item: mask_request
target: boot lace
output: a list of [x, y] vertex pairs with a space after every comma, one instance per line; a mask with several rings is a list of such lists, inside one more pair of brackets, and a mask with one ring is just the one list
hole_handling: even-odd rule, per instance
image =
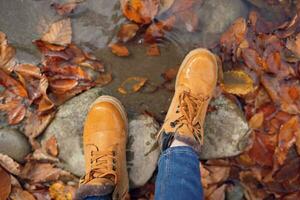
[[200, 117], [202, 110], [202, 108], [204, 104], [209, 98], [208, 96], [198, 95], [194, 95], [189, 91], [183, 91], [179, 96], [179, 103], [177, 113], [178, 111], [181, 115], [181, 116], [173, 122], [171, 122], [171, 127], [176, 128], [175, 133], [180, 127], [185, 126], [193, 133], [195, 140], [201, 144], [203, 144], [203, 128], [201, 124]]
[[91, 167], [90, 172], [89, 172], [81, 179], [81, 183], [86, 183], [95, 178], [108, 178], [112, 179], [115, 183], [115, 185], [117, 181], [116, 178], [116, 160], [115, 155], [116, 157], [116, 152], [114, 147], [110, 149], [100, 151], [98, 147], [94, 145], [97, 149], [95, 151], [91, 151], [91, 158], [90, 163]]

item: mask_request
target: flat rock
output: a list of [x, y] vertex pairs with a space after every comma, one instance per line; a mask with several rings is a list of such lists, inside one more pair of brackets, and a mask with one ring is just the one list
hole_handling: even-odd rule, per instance
[[248, 144], [249, 136], [249, 128], [247, 122], [241, 109], [231, 100], [223, 96], [220, 96], [211, 102], [210, 105], [215, 109], [206, 116], [205, 128], [204, 126], [205, 131], [204, 144], [200, 156], [201, 159], [208, 159], [229, 157], [237, 155], [244, 151]]
[[20, 162], [24, 161], [24, 157], [31, 151], [30, 143], [29, 145], [27, 138], [21, 133], [16, 130], [7, 128], [2, 128], [4, 129], [0, 129], [0, 153], [3, 154], [7, 155], [17, 161]]
[[[61, 106], [60, 106], [55, 118], [46, 130], [41, 139], [46, 140], [53, 135], [57, 138], [59, 151], [59, 158], [61, 162], [60, 166], [78, 176], [84, 175], [84, 161], [82, 145], [82, 136], [84, 123], [90, 104], [103, 93], [101, 88], [94, 88], [78, 96], [73, 98]], [[159, 127], [152, 117], [142, 115], [129, 121], [129, 138], [127, 154], [128, 156], [128, 166], [131, 186], [136, 187], [144, 185], [152, 175], [156, 167], [159, 154], [158, 149], [146, 155], [145, 155], [150, 148], [154, 144], [155, 140], [154, 134], [156, 134]]]

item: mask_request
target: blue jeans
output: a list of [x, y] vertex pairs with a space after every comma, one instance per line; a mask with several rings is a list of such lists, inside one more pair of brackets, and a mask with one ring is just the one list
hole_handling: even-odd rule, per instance
[[[200, 173], [199, 162], [198, 157], [196, 153], [191, 147], [185, 146], [179, 147], [173, 147], [169, 148], [163, 152], [159, 160], [158, 169], [158, 173], [156, 181], [155, 196], [155, 200], [203, 200], [203, 190], [201, 182]], [[104, 196], [100, 197], [89, 197], [84, 200], [111, 200], [110, 196]]]

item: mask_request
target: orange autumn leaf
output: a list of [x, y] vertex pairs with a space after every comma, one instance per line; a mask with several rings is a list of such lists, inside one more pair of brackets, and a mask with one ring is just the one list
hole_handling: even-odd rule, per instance
[[118, 56], [123, 57], [129, 56], [129, 51], [126, 46], [125, 46], [121, 44], [116, 43], [114, 44], [110, 44], [109, 46], [112, 52], [113, 53]]
[[63, 19], [52, 24], [49, 28], [48, 32], [47, 32], [42, 36], [41, 40], [48, 43], [58, 45], [65, 46], [71, 43], [72, 37], [72, 31], [71, 22], [70, 18], [66, 18], [68, 19]]
[[0, 199], [6, 200], [8, 197], [11, 191], [11, 181], [10, 174], [7, 172], [0, 166], [0, 181], [1, 179], [0, 184]]
[[65, 185], [61, 182], [56, 182], [50, 186], [49, 191], [51, 198], [55, 200], [72, 200], [74, 196], [75, 187], [72, 187]]
[[78, 81], [77, 80], [69, 79], [58, 79], [50, 81], [50, 85], [51, 91], [57, 94], [62, 94], [74, 88], [78, 85]]
[[140, 24], [149, 24], [154, 18], [158, 11], [159, 4], [159, 0], [121, 0], [121, 8], [124, 15], [130, 20]]
[[252, 116], [249, 122], [249, 124], [250, 128], [255, 129], [257, 129], [261, 127], [263, 123], [264, 119], [264, 114], [263, 112], [259, 112]]
[[4, 70], [6, 73], [10, 73], [13, 69], [13, 68], [16, 64], [16, 61], [14, 57], [16, 53], [15, 49], [11, 46], [9, 45], [7, 41], [6, 36], [3, 32], [0, 31], [0, 69]]
[[40, 81], [39, 88], [40, 92], [41, 90], [42, 97], [39, 103], [38, 107], [38, 111], [41, 113], [43, 113], [48, 111], [54, 108], [54, 104], [49, 98], [47, 94], [47, 90], [49, 85], [48, 80], [45, 76], [43, 76]]
[[139, 91], [145, 84], [147, 80], [147, 78], [141, 77], [129, 77], [124, 81], [118, 89], [118, 92], [125, 95], [126, 94], [134, 93]]
[[104, 86], [108, 84], [112, 81], [113, 77], [112, 78], [112, 73], [103, 73], [99, 75], [99, 76], [95, 81], [96, 84], [100, 86]]
[[120, 29], [117, 35], [118, 39], [123, 42], [127, 42], [133, 38], [136, 34], [139, 28], [139, 26], [138, 25], [133, 23], [128, 23], [130, 24], [123, 24]]
[[165, 81], [171, 81], [175, 79], [177, 75], [178, 71], [178, 69], [176, 68], [169, 68], [168, 69], [167, 68], [163, 74], [162, 73], [162, 77], [163, 77]]
[[221, 85], [221, 86], [225, 92], [238, 95], [245, 95], [253, 91], [254, 91], [254, 83], [250, 76], [246, 73], [244, 71], [238, 70], [236, 71], [232, 71], [224, 72], [223, 75], [223, 82]]
[[27, 91], [26, 90], [21, 83], [10, 76], [0, 69], [0, 85], [2, 85], [10, 91], [16, 95], [21, 96], [19, 97], [24, 97], [24, 98], [28, 97]]
[[158, 45], [154, 43], [155, 44], [151, 44], [147, 49], [147, 55], [150, 56], [159, 56], [160, 55], [160, 51]]
[[14, 125], [20, 123], [24, 118], [26, 114], [26, 110], [27, 110], [25, 106], [26, 105], [23, 105], [20, 101], [16, 106], [7, 113], [8, 115], [8, 122], [10, 125]]
[[58, 151], [57, 140], [55, 136], [50, 137], [46, 142], [45, 145], [46, 152], [50, 154], [51, 156], [55, 156], [55, 158], [58, 154]]
[[15, 187], [12, 190], [11, 195], [10, 193], [10, 198], [13, 200], [35, 200], [35, 198], [32, 194], [27, 191], [22, 189], [23, 188]]
[[284, 164], [284, 162], [286, 159], [287, 154], [290, 148], [296, 143], [296, 139], [300, 133], [300, 124], [298, 116], [294, 116], [288, 121], [284, 124], [282, 125], [279, 132], [278, 145], [275, 151], [275, 155], [276, 159], [280, 165]]
[[32, 77], [40, 79], [42, 77], [40, 68], [34, 65], [30, 64], [19, 64], [21, 65], [17, 65], [14, 69], [14, 71], [22, 75], [28, 76], [32, 76]]

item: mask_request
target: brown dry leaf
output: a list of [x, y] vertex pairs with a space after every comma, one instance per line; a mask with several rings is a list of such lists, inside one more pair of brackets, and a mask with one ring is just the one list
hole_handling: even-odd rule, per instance
[[19, 97], [24, 97], [24, 98], [28, 97], [27, 91], [26, 90], [21, 83], [10, 76], [0, 69], [0, 85], [2, 85], [10, 91], [16, 95], [21, 96]]
[[48, 114], [42, 115], [37, 114], [39, 113], [31, 113], [27, 120], [26, 121], [25, 125], [24, 130], [25, 135], [30, 138], [35, 138], [41, 134], [45, 129], [54, 117], [55, 115], [55, 113], [53, 112]]
[[256, 50], [249, 48], [245, 48], [241, 50], [242, 53], [242, 57], [244, 62], [247, 66], [248, 67], [253, 70], [259, 73], [264, 69], [266, 68], [266, 64], [262, 58], [260, 56]]
[[0, 165], [0, 181], [1, 179], [0, 184], [0, 199], [2, 200], [6, 200], [8, 197], [11, 191], [11, 180], [9, 172], [8, 174]]
[[159, 56], [160, 55], [160, 51], [158, 46], [155, 42], [154, 44], [151, 44], [147, 49], [147, 55], [150, 56]]
[[201, 171], [201, 177], [202, 183], [207, 186], [221, 182], [226, 180], [229, 176], [230, 171], [230, 167], [226, 166], [223, 166], [203, 165]]
[[27, 109], [24, 104], [21, 103], [21, 100], [16, 106], [7, 113], [8, 115], [8, 122], [10, 125], [14, 125], [20, 123], [24, 118], [26, 114]]
[[72, 34], [71, 19], [69, 18], [65, 19], [63, 19], [52, 24], [49, 29], [48, 32], [43, 35], [41, 39], [42, 41], [57, 45], [65, 46], [71, 43], [72, 38]]
[[254, 83], [250, 76], [245, 72], [240, 70], [235, 70], [237, 71], [232, 71], [224, 72], [223, 77], [223, 82], [221, 85], [221, 86], [225, 92], [238, 95], [245, 95], [253, 91], [254, 91]]
[[28, 191], [24, 190], [21, 188], [17, 187], [13, 187], [12, 191], [10, 195], [10, 199], [13, 200], [36, 200], [34, 196], [30, 193]]
[[77, 80], [69, 79], [58, 79], [50, 81], [50, 85], [51, 91], [57, 94], [63, 94], [68, 91], [74, 88], [78, 85], [78, 81]]
[[46, 163], [27, 162], [22, 170], [21, 175], [24, 179], [28, 179], [29, 180], [33, 183], [43, 183], [51, 181], [56, 181], [60, 179], [61, 178], [67, 178], [72, 179], [73, 177], [70, 173], [59, 168], [56, 168], [53, 164], [47, 163]]
[[21, 166], [11, 158], [8, 156], [0, 153], [0, 165], [10, 173], [18, 176], [20, 173]]
[[158, 21], [160, 22], [153, 23], [148, 27], [145, 33], [144, 38], [147, 43], [152, 43], [156, 42], [157, 39], [159, 39], [163, 38], [166, 31], [171, 31], [176, 21], [176, 17], [173, 15], [172, 15], [167, 18], [163, 20]]
[[40, 68], [34, 65], [30, 64], [19, 64], [21, 65], [17, 65], [14, 69], [14, 71], [24, 76], [24, 75], [26, 76], [30, 76], [35, 78], [40, 79], [42, 76]]
[[[27, 159], [32, 161], [32, 160], [41, 162], [58, 163], [59, 161], [59, 159], [55, 157], [48, 154], [45, 150], [41, 148], [37, 148], [31, 155], [26, 158]], [[43, 148], [45, 148], [44, 145]]]
[[118, 93], [119, 92], [122, 94], [128, 94], [137, 92], [144, 86], [148, 79], [144, 77], [129, 77], [124, 81], [118, 89]]
[[264, 114], [263, 112], [259, 112], [257, 113], [251, 117], [251, 119], [249, 121], [249, 127], [253, 129], [257, 129], [261, 127], [264, 121]]
[[283, 165], [289, 150], [293, 145], [296, 141], [296, 136], [300, 134], [300, 127], [298, 115], [291, 118], [291, 119], [281, 126], [279, 133], [278, 140], [278, 145], [275, 151], [275, 157], [279, 164], [282, 165]]
[[49, 188], [49, 192], [52, 199], [57, 200], [72, 200], [73, 198], [73, 194], [75, 189], [73, 187], [73, 191], [72, 188], [70, 186], [66, 186], [62, 183], [60, 182], [59, 182], [52, 184]]
[[211, 193], [207, 199], [210, 200], [225, 200], [225, 194], [226, 184], [223, 184], [223, 185], [219, 187]]
[[126, 46], [125, 46], [121, 44], [116, 43], [114, 44], [110, 44], [109, 47], [111, 49], [112, 53], [113, 53], [118, 56], [123, 57], [129, 56], [129, 51]]
[[130, 20], [140, 24], [149, 24], [153, 20], [157, 13], [158, 12], [159, 2], [158, 0], [121, 0], [121, 8], [124, 15]]
[[286, 47], [290, 50], [299, 58], [300, 58], [300, 34], [299, 32], [295, 39], [291, 39], [287, 40], [287, 42]]
[[166, 69], [164, 73], [162, 74], [162, 78], [163, 77], [165, 81], [171, 81], [175, 79], [177, 75], [178, 71], [178, 68], [170, 68]]
[[235, 21], [225, 33], [223, 33], [220, 39], [220, 41], [221, 45], [222, 45], [228, 49], [231, 49], [233, 46], [234, 45], [238, 46], [244, 39], [247, 31], [247, 24], [245, 19], [243, 18], [239, 18], [235, 20]]
[[96, 84], [100, 86], [104, 86], [108, 84], [112, 81], [113, 77], [112, 78], [112, 73], [101, 73], [97, 79], [95, 81]]
[[58, 149], [57, 140], [55, 136], [54, 135], [48, 139], [45, 144], [45, 148], [47, 152], [48, 153], [52, 156], [55, 156], [55, 158], [58, 154]]
[[15, 54], [16, 52], [14, 48], [9, 45], [8, 45], [7, 41], [6, 36], [3, 32], [0, 31], [0, 69], [4, 70], [6, 73], [10, 73], [13, 69], [13, 68], [16, 64]]
[[138, 25], [133, 23], [128, 23], [130, 24], [123, 24], [120, 29], [117, 36], [119, 40], [125, 43], [126, 42], [127, 42], [133, 38], [134, 38], [139, 28], [139, 26]]
[[59, 15], [66, 15], [72, 13], [76, 8], [78, 4], [77, 2], [70, 2], [62, 4], [56, 3], [51, 4], [51, 5], [56, 11]]
[[41, 79], [40, 80], [39, 89], [42, 95], [42, 97], [40, 101], [38, 106], [38, 110], [40, 113], [44, 113], [49, 111], [53, 109], [54, 107], [54, 103], [48, 98], [47, 91], [49, 83], [48, 84], [48, 79], [43, 75]]

